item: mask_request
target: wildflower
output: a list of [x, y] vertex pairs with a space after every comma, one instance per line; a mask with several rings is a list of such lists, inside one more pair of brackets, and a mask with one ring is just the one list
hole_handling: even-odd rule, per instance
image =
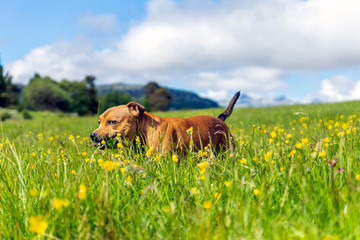
[[355, 178], [357, 181], [360, 181], [360, 174], [357, 174]]
[[241, 158], [243, 159], [240, 159], [240, 163], [242, 164], [246, 164], [247, 162], [245, 158]]
[[72, 135], [70, 135], [69, 138], [69, 140], [72, 140], [76, 138]]
[[309, 142], [308, 138], [303, 138], [301, 141], [302, 144], [305, 145], [309, 143]]
[[338, 174], [340, 174], [345, 170], [343, 168], [339, 167], [338, 170]]
[[154, 147], [152, 147], [148, 149], [146, 153], [146, 156], [149, 157], [152, 153], [154, 149]]
[[172, 161], [176, 162], [180, 161], [179, 160], [178, 156], [174, 154], [173, 156], [172, 154]]
[[256, 155], [254, 158], [253, 156], [253, 161], [256, 161], [254, 162], [258, 161], [258, 157]]
[[343, 124], [342, 127], [344, 130], [348, 129], [348, 125], [347, 124]]
[[103, 166], [106, 171], [113, 171], [115, 167], [115, 163], [111, 161], [105, 161], [102, 166]]
[[123, 148], [123, 144], [121, 143], [117, 143], [117, 148]]
[[87, 189], [85, 185], [84, 184], [80, 184], [79, 186], [79, 190], [78, 195], [79, 199], [84, 200], [82, 199], [86, 199], [87, 191]]
[[76, 176], [77, 174], [78, 173], [74, 170], [72, 170], [71, 173], [72, 175]]
[[268, 142], [269, 140], [269, 143], [273, 143], [274, 141], [274, 139], [273, 138], [269, 138]]
[[34, 151], [31, 155], [33, 157], [35, 157], [37, 155]]
[[253, 193], [256, 197], [260, 192], [260, 190], [256, 189], [254, 189]]
[[206, 169], [208, 164], [208, 162], [207, 161], [203, 161], [203, 162], [197, 164], [197, 166], [201, 169]]
[[106, 144], [106, 142], [107, 141], [103, 140], [101, 142], [102, 145]]
[[319, 153], [319, 157], [325, 157], [326, 156], [326, 152], [324, 151], [322, 151]]
[[218, 199], [221, 197], [221, 193], [215, 192], [214, 195], [215, 198]]
[[48, 227], [48, 223], [46, 220], [45, 221], [41, 215], [36, 215], [38, 216], [33, 216], [29, 218], [29, 231], [33, 233], [37, 233], [38, 235], [42, 235], [46, 230]]
[[330, 141], [330, 139], [329, 138], [325, 138], [321, 140], [325, 143], [329, 143]]
[[66, 200], [62, 199], [57, 199], [57, 198], [53, 200], [52, 204], [54, 208], [58, 210], [69, 205], [69, 201], [65, 199]]
[[194, 188], [190, 188], [192, 189], [190, 190], [192, 194], [197, 194], [198, 193], [198, 189], [196, 187], [192, 187]]
[[155, 159], [157, 162], [160, 162], [160, 156], [156, 156]]
[[296, 153], [296, 150], [292, 150], [289, 154], [289, 157], [293, 157]]
[[130, 176], [128, 176], [127, 181], [128, 184], [131, 184], [133, 180], [134, 179]]
[[281, 173], [284, 173], [285, 172], [285, 168], [281, 167], [280, 170]]
[[124, 168], [120, 168], [121, 173], [124, 174], [126, 173], [126, 169]]
[[267, 162], [269, 160], [271, 156], [271, 152], [270, 151], [266, 153], [264, 157]]
[[84, 158], [87, 154], [87, 152], [82, 152], [81, 156], [82, 155]]
[[233, 184], [229, 181], [225, 181], [224, 183], [226, 187], [230, 188], [232, 185]]
[[331, 167], [335, 167], [337, 163], [337, 158], [335, 157], [334, 156], [333, 161], [332, 163], [330, 160], [328, 160], [330, 168]]
[[203, 203], [203, 207], [206, 209], [211, 209], [213, 205], [211, 201], [204, 201]]
[[84, 160], [85, 162], [89, 162], [90, 160], [90, 158], [85, 158]]
[[277, 135], [275, 131], [272, 131], [270, 134], [270, 135], [272, 138], [276, 138], [277, 136]]
[[288, 133], [286, 137], [290, 139], [293, 138], [293, 135], [289, 133], [289, 135]]
[[38, 193], [39, 192], [35, 189], [32, 189], [29, 191], [30, 195], [30, 196], [35, 197]]
[[202, 175], [198, 178], [202, 181], [206, 180], [205, 179], [205, 175]]
[[136, 142], [140, 143], [140, 137], [138, 135], [136, 138]]
[[297, 149], [301, 149], [303, 144], [298, 142], [298, 143], [295, 144], [295, 146]]
[[186, 130], [188, 134], [191, 134], [193, 131], [193, 127], [190, 127], [190, 128]]
[[117, 135], [117, 137], [121, 137], [121, 133], [117, 133], [116, 137]]

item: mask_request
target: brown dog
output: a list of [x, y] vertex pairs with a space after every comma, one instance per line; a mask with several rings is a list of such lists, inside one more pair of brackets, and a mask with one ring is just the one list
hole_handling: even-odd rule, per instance
[[134, 140], [136, 136], [139, 136], [142, 143], [155, 148], [160, 148], [162, 152], [169, 152], [186, 153], [187, 150], [193, 148], [199, 150], [206, 146], [210, 145], [214, 151], [224, 150], [230, 146], [231, 135], [229, 131], [228, 126], [224, 123], [225, 119], [231, 115], [234, 106], [241, 93], [237, 92], [230, 102], [226, 110], [216, 118], [211, 116], [196, 116], [183, 119], [181, 118], [162, 118], [153, 114], [146, 112], [143, 106], [135, 102], [131, 102], [126, 105], [115, 106], [106, 110], [100, 117], [99, 122], [99, 127], [90, 136], [93, 141], [98, 143], [104, 140], [108, 140], [119, 136], [130, 140]]

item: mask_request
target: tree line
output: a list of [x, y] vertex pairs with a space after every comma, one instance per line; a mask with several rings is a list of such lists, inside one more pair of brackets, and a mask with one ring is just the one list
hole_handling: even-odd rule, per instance
[[21, 111], [25, 110], [42, 111], [59, 111], [63, 112], [76, 113], [82, 116], [101, 113], [110, 107], [125, 104], [131, 101], [137, 101], [144, 105], [148, 111], [165, 111], [169, 109], [172, 98], [171, 94], [164, 88], [160, 87], [156, 82], [149, 82], [144, 88], [144, 97], [141, 99], [133, 99], [128, 93], [115, 91], [99, 95], [95, 85], [95, 76], [89, 75], [80, 81], [71, 81], [64, 79], [59, 82], [47, 76], [43, 77], [36, 73], [30, 80], [26, 86], [20, 86], [12, 83], [12, 77], [8, 74], [4, 75], [2, 67], [0, 64], [0, 107], [5, 108], [15, 108]]

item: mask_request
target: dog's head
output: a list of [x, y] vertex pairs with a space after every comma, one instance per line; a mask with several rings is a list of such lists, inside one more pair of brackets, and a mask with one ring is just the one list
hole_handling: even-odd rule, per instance
[[119, 136], [126, 139], [133, 140], [136, 135], [138, 128], [138, 124], [145, 110], [145, 108], [140, 104], [135, 102], [131, 102], [126, 105], [122, 105], [113, 107], [108, 109], [100, 116], [99, 121], [99, 126], [90, 136], [91, 140], [97, 143], [101, 142], [103, 140], [107, 140], [115, 138]]

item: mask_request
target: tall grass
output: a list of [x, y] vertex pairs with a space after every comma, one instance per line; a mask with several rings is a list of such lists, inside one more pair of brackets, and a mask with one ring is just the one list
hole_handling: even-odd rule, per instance
[[[137, 146], [119, 146], [115, 149], [98, 150], [92, 146], [88, 136], [96, 127], [97, 118], [93, 117], [80, 118], [51, 116], [22, 121], [8, 121], [1, 124], [0, 158], [0, 237], [6, 239], [18, 238], [99, 239], [113, 238], [118, 239], [252, 239], [360, 239], [360, 203], [359, 134], [360, 126], [359, 101], [350, 103], [253, 109], [236, 109], [227, 122], [236, 141], [236, 150], [213, 156], [208, 148], [200, 152], [191, 152], [178, 163], [177, 159], [148, 148], [141, 149]], [[218, 116], [220, 109], [197, 111], [183, 111], [158, 114], [164, 117], [169, 116], [185, 117], [202, 114]]]

